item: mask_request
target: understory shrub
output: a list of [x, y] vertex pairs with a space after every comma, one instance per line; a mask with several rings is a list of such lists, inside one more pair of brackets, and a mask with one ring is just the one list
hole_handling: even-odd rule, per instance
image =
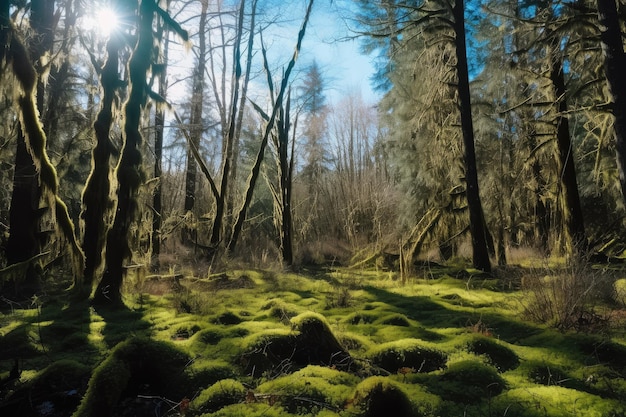
[[525, 317], [534, 321], [551, 325], [559, 329], [564, 330], [575, 328], [583, 328], [587, 330], [593, 330], [603, 326], [605, 320], [595, 313], [597, 307], [615, 300], [616, 296], [613, 276], [605, 271], [592, 268], [586, 257], [582, 255], [571, 259], [565, 267], [558, 269], [538, 269], [526, 274], [522, 277], [522, 289], [525, 293], [522, 301]]

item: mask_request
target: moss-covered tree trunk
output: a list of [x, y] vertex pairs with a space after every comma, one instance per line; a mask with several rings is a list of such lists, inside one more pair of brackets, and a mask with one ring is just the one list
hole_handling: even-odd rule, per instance
[[84, 284], [90, 294], [93, 284], [97, 279], [97, 272], [102, 263], [102, 256], [105, 247], [107, 230], [110, 224], [111, 212], [110, 192], [111, 186], [109, 178], [111, 169], [111, 159], [114, 149], [113, 145], [110, 140], [110, 133], [113, 120], [113, 113], [116, 91], [121, 84], [119, 78], [119, 53], [123, 43], [122, 34], [112, 33], [107, 42], [107, 58], [100, 72], [100, 81], [102, 93], [101, 106], [93, 126], [96, 143], [92, 153], [92, 168], [82, 195], [82, 202], [83, 206], [81, 216], [84, 228], [83, 239], [83, 249], [85, 254]]
[[563, 68], [562, 58], [557, 55], [557, 45], [555, 44], [552, 49], [553, 55], [550, 70], [550, 78], [553, 86], [557, 109], [556, 125], [557, 129], [557, 153], [560, 170], [560, 176], [565, 198], [564, 212], [566, 225], [572, 244], [571, 252], [585, 250], [587, 245], [582, 209], [580, 201], [574, 158], [573, 147], [569, 128], [568, 109], [566, 98], [566, 89]]
[[[19, 118], [21, 134], [24, 139], [22, 143], [34, 166], [34, 176], [29, 167], [26, 172], [19, 170], [16, 166], [17, 178], [23, 175], [29, 176], [28, 181], [34, 180], [37, 189], [29, 188], [31, 193], [36, 193], [36, 199], [31, 194], [28, 208], [24, 202], [24, 207], [35, 212], [35, 216], [28, 219], [38, 219], [42, 209], [50, 210], [60, 237], [68, 244], [72, 258], [73, 273], [76, 278], [82, 269], [83, 255], [75, 236], [73, 224], [69, 216], [66, 206], [58, 196], [58, 180], [55, 169], [50, 162], [46, 150], [46, 137], [39, 116], [36, 94], [39, 82], [36, 70], [22, 41], [9, 20], [2, 20], [0, 24], [0, 30], [9, 32], [6, 38], [10, 45], [5, 50], [7, 60], [17, 81], [15, 87], [17, 99], [17, 111]], [[24, 226], [29, 234], [26, 238], [17, 236], [15, 241], [22, 243], [24, 239], [28, 239], [28, 245], [32, 243], [33, 230], [37, 230], [38, 222], [26, 225], [22, 216], [28, 216], [32, 213], [16, 212], [15, 216], [21, 217], [15, 224]], [[38, 254], [40, 241], [33, 252]], [[9, 18], [4, 13], [2, 18]], [[15, 229], [10, 232], [15, 234]], [[28, 257], [24, 260], [32, 259]]]
[[597, 4], [600, 24], [600, 35], [605, 61], [604, 66], [612, 101], [611, 111], [614, 117], [614, 125], [617, 166], [623, 198], [626, 202], [626, 79], [624, 75], [626, 71], [626, 57], [624, 53], [623, 39], [618, 12], [615, 0], [597, 0]]
[[140, 0], [138, 18], [137, 42], [128, 66], [130, 85], [130, 93], [123, 110], [124, 120], [123, 136], [124, 142], [120, 159], [116, 168], [116, 177], [118, 182], [117, 199], [117, 207], [113, 224], [107, 236], [106, 249], [106, 262], [105, 271], [94, 295], [94, 304], [122, 305], [121, 289], [124, 275], [124, 262], [131, 258], [131, 250], [128, 237], [129, 231], [134, 221], [137, 210], [137, 203], [138, 191], [144, 179], [142, 168], [142, 156], [140, 148], [142, 143], [142, 136], [139, 130], [142, 110], [148, 94], [146, 80], [147, 73], [152, 64], [153, 40], [152, 24], [156, 7], [154, 0]]

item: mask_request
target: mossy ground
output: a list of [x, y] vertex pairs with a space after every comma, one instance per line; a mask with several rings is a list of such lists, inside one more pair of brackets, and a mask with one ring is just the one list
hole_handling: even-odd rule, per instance
[[[125, 311], [94, 310], [87, 302], [76, 302], [62, 293], [33, 300], [33, 304], [0, 313], [0, 415], [40, 416], [97, 415], [158, 415], [270, 416], [311, 415], [320, 416], [420, 416], [626, 416], [626, 341], [623, 325], [598, 334], [581, 331], [559, 331], [521, 320], [521, 293], [511, 288], [505, 276], [496, 279], [469, 272], [462, 274], [440, 268], [403, 284], [390, 272], [341, 270], [288, 273], [241, 271], [211, 277], [181, 279], [182, 289], [169, 284], [129, 285]], [[11, 380], [15, 358], [21, 372], [19, 379]]]

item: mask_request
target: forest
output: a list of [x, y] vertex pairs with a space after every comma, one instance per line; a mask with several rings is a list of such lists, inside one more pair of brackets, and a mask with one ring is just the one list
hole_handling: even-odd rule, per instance
[[[626, 92], [626, 0], [2, 0], [0, 8], [0, 416], [371, 416], [528, 416], [626, 416]], [[324, 49], [350, 45], [371, 62], [372, 71], [367, 88], [350, 82], [363, 72], [345, 51], [330, 62]]]

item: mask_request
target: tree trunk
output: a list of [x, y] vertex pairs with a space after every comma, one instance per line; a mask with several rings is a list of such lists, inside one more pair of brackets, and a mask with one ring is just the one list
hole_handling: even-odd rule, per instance
[[615, 0], [597, 0], [599, 20], [601, 31], [600, 36], [605, 59], [604, 65], [610, 93], [613, 102], [611, 107], [614, 118], [614, 128], [616, 147], [617, 166], [623, 198], [626, 203], [626, 80], [623, 76], [626, 72], [626, 59], [624, 52], [621, 29]]
[[[20, 129], [17, 140], [16, 160], [10, 209], [9, 213], [10, 231], [5, 253], [8, 266], [23, 262], [36, 256], [40, 251], [40, 242], [38, 238], [38, 232], [40, 220], [40, 215], [38, 209], [40, 191], [37, 182], [37, 173], [31, 156], [27, 150], [24, 136]], [[30, 296], [39, 289], [40, 271], [33, 265], [29, 265], [23, 278], [19, 285], [11, 288], [9, 283], [2, 286], [0, 293], [9, 298], [17, 296]]]
[[121, 288], [124, 276], [124, 268], [123, 263], [130, 258], [132, 253], [129, 244], [128, 233], [135, 220], [137, 205], [138, 190], [143, 181], [141, 148], [142, 138], [140, 131], [141, 115], [146, 96], [146, 75], [152, 64], [153, 40], [152, 24], [156, 7], [155, 0], [141, 0], [139, 8], [138, 36], [137, 43], [128, 65], [130, 85], [130, 93], [124, 107], [124, 143], [116, 171], [118, 186], [117, 195], [118, 199], [117, 208], [113, 225], [107, 236], [106, 251], [106, 269], [94, 296], [94, 303], [122, 306]]
[[[308, 23], [314, 1], [310, 0], [308, 4], [304, 20], [298, 34], [298, 37], [294, 53], [285, 71], [281, 82], [280, 89], [267, 124], [258, 154], [249, 176], [243, 204], [238, 212], [229, 243], [227, 248], [230, 253], [234, 252], [246, 218], [248, 208], [251, 202], [255, 187], [259, 174], [265, 151], [270, 133], [274, 126], [278, 112], [282, 105], [284, 95], [287, 88], [290, 76], [299, 54]], [[267, 58], [264, 53], [265, 67], [268, 70]], [[267, 79], [271, 79], [270, 74]], [[269, 94], [273, 94], [272, 90]]]
[[[28, 149], [22, 126], [17, 142], [14, 170], [14, 179], [11, 206], [9, 210], [10, 232], [6, 250], [8, 265], [25, 261], [38, 254], [45, 245], [47, 238], [43, 233], [39, 233], [42, 213], [39, 209], [41, 191], [38, 181], [37, 171], [33, 159]], [[42, 59], [46, 52], [51, 52], [54, 35], [53, 29], [54, 5], [54, 0], [32, 0], [31, 5], [30, 24], [37, 34], [31, 38], [29, 46], [30, 59], [34, 59], [34, 67], [36, 74], [36, 107], [39, 114], [43, 114], [45, 86], [41, 79], [41, 75], [43, 71]], [[40, 273], [35, 267], [30, 266], [27, 273], [28, 285], [23, 285], [24, 289], [28, 286], [36, 290]], [[2, 31], [9, 32], [9, 15], [6, 14], [7, 21], [0, 24], [6, 27]]]
[[97, 281], [96, 273], [102, 262], [102, 255], [106, 242], [106, 234], [109, 226], [112, 204], [109, 199], [111, 185], [109, 179], [111, 168], [111, 159], [114, 149], [109, 137], [113, 120], [113, 112], [117, 88], [121, 83], [119, 79], [119, 52], [122, 45], [122, 38], [120, 34], [112, 33], [107, 43], [107, 59], [100, 73], [100, 82], [102, 91], [101, 106], [93, 126], [96, 144], [92, 152], [92, 168], [84, 189], [82, 197], [83, 208], [81, 214], [81, 218], [84, 223], [83, 248], [85, 255], [85, 261], [84, 282], [90, 294], [93, 283]]
[[572, 145], [567, 114], [568, 110], [562, 60], [557, 55], [556, 44], [552, 51], [556, 55], [551, 57], [552, 61], [550, 77], [554, 89], [555, 99], [557, 103], [557, 144], [562, 186], [565, 194], [566, 211], [565, 216], [568, 232], [572, 241], [572, 251], [585, 250], [587, 244], [576, 175]]
[[476, 162], [469, 82], [464, 16], [464, 0], [456, 0], [453, 8], [454, 20], [455, 44], [457, 59], [458, 92], [461, 117], [461, 126], [464, 146], [465, 172], [467, 188], [466, 193], [467, 195], [473, 254], [473, 263], [475, 268], [487, 272], [491, 272], [491, 267], [488, 250], [486, 229], [480, 196]]
[[[163, 145], [165, 121], [165, 112], [163, 106], [157, 106], [155, 112], [155, 125], [154, 148], [155, 156], [154, 173], [154, 177], [157, 181], [153, 197], [153, 204], [152, 233], [151, 238], [152, 266], [158, 268], [159, 266], [159, 257], [161, 250], [161, 229], [163, 217], [162, 208], [162, 189], [163, 185], [162, 170], [162, 163]], [[168, 85], [167, 78], [167, 67], [169, 44], [169, 39], [168, 35], [164, 35], [164, 25], [162, 22], [158, 28], [157, 36], [159, 41], [163, 43], [160, 60], [163, 67], [162, 71], [159, 75], [159, 95], [164, 99], [166, 99]], [[169, 11], [169, 0], [167, 1], [166, 11]]]

